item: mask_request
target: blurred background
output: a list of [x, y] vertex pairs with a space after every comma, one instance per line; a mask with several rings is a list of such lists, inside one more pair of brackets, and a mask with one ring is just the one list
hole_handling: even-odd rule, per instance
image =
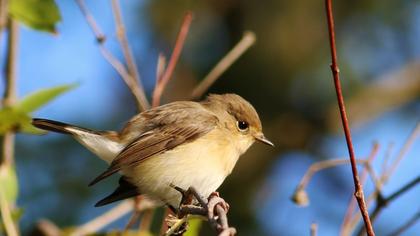
[[[317, 173], [307, 189], [311, 204], [304, 208], [294, 205], [290, 199], [297, 185], [309, 166], [318, 161], [337, 158], [347, 158], [347, 148], [341, 128], [329, 64], [330, 58], [323, 1], [262, 1], [216, 0], [197, 1], [185, 0], [143, 0], [139, 1], [121, 1], [126, 30], [138, 64], [142, 80], [150, 97], [154, 85], [157, 57], [160, 52], [170, 56], [184, 13], [188, 10], [193, 11], [194, 19], [175, 73], [163, 97], [163, 102], [186, 99], [194, 87], [210, 70], [241, 38], [245, 30], [254, 31], [258, 42], [238, 60], [210, 89], [211, 93], [237, 93], [251, 102], [260, 114], [266, 136], [276, 145], [273, 149], [257, 143], [241, 158], [234, 171], [219, 190], [230, 205], [229, 220], [238, 230], [240, 235], [309, 235], [310, 223], [318, 223], [319, 235], [337, 235], [354, 188], [349, 166], [342, 166]], [[414, 0], [365, 1], [334, 1], [339, 61], [343, 88], [357, 157], [364, 158], [370, 154], [374, 141], [380, 145], [374, 165], [378, 173], [387, 153], [394, 158], [420, 119], [420, 1]], [[136, 111], [134, 100], [117, 73], [102, 57], [91, 32], [74, 1], [57, 1], [62, 17], [56, 36], [22, 27], [20, 41], [18, 93], [20, 97], [39, 89], [65, 84], [78, 83], [77, 87], [36, 112], [33, 116], [53, 119], [101, 130], [118, 130]], [[17, 139], [16, 156], [20, 190], [18, 205], [24, 209], [21, 225], [23, 232], [29, 232], [40, 218], [46, 218], [63, 227], [81, 224], [104, 212], [112, 206], [98, 208], [92, 207], [98, 200], [112, 191], [117, 181], [117, 175], [91, 188], [86, 185], [106, 168], [105, 164], [69, 137], [53, 134], [34, 136], [20, 134]], [[420, 188], [416, 186], [385, 209], [374, 224], [378, 235], [386, 235], [394, 231], [420, 210]], [[417, 139], [382, 192], [387, 196], [420, 174], [420, 141]], [[110, 3], [102, 1], [87, 1], [88, 6], [107, 38], [106, 46], [121, 59]], [[416, 223], [403, 235], [417, 235], [420, 231], [420, 224]], [[108, 228], [122, 228], [128, 220], [126, 216]], [[374, 191], [369, 179], [365, 189], [366, 195]], [[213, 235], [212, 231], [204, 225], [202, 235]], [[5, 48], [5, 39], [1, 40], [1, 49]]]

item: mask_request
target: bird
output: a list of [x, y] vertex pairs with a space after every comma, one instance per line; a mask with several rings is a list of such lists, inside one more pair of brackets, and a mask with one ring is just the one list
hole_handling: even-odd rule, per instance
[[91, 182], [90, 186], [116, 173], [121, 173], [118, 187], [109, 195], [96, 203], [97, 207], [142, 194], [160, 204], [165, 204], [173, 209], [177, 209], [181, 203], [182, 195], [173, 186], [183, 189], [194, 188], [200, 196], [207, 197], [218, 189], [228, 175], [230, 175], [240, 156], [256, 141], [269, 145], [274, 146], [263, 134], [261, 122], [257, 112], [251, 104], [239, 95], [229, 94], [209, 94], [206, 99], [199, 102], [193, 101], [177, 101], [169, 103], [141, 112], [128, 121], [121, 131], [97, 131], [47, 119], [34, 118], [31, 124], [40, 129], [70, 135], [101, 159], [108, 163], [109, 167]]

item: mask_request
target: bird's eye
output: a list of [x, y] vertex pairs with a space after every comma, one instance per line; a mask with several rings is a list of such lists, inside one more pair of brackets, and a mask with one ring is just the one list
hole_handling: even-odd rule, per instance
[[249, 124], [247, 122], [243, 121], [237, 121], [237, 128], [242, 132], [247, 131], [249, 128]]

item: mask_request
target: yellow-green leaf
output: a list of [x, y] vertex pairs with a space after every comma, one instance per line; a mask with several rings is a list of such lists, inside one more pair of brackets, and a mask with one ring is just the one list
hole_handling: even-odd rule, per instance
[[75, 87], [77, 85], [71, 84], [73, 85], [66, 85], [45, 89], [40, 90], [33, 93], [24, 97], [23, 99], [14, 106], [14, 109], [16, 109], [25, 113], [29, 113], [34, 111], [36, 110], [50, 101], [56, 97], [69, 90]]
[[4, 108], [6, 109], [0, 110], [0, 135], [1, 135], [11, 130], [16, 131], [18, 131], [31, 134], [41, 134], [45, 133], [45, 131], [39, 130], [32, 126], [31, 122], [31, 118], [28, 114], [24, 113], [21, 111], [11, 108]]
[[61, 20], [61, 16], [58, 8], [54, 0], [9, 0], [9, 12], [12, 17], [17, 20], [34, 29], [54, 33], [56, 32], [55, 25]]
[[200, 219], [190, 219], [189, 222], [188, 228], [186, 232], [185, 231], [184, 236], [197, 236], [199, 235], [202, 223], [202, 220]]
[[4, 165], [0, 165], [0, 196], [5, 198], [4, 199], [10, 204], [15, 202], [17, 198], [18, 192], [18, 183], [16, 174], [13, 166], [2, 164]]

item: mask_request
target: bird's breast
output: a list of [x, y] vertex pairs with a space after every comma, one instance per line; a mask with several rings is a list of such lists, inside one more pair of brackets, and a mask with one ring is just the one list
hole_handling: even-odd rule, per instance
[[141, 192], [163, 201], [177, 207], [181, 198], [181, 194], [172, 188], [170, 184], [186, 189], [192, 186], [197, 189], [198, 193], [204, 197], [208, 197], [213, 192], [221, 185], [224, 180], [231, 172], [238, 159], [240, 154], [234, 144], [225, 138], [221, 137], [219, 133], [212, 131], [206, 135], [192, 142], [181, 145], [171, 150], [159, 155], [153, 156], [149, 158], [135, 167], [124, 170], [123, 174], [129, 177], [131, 181], [137, 186]]

